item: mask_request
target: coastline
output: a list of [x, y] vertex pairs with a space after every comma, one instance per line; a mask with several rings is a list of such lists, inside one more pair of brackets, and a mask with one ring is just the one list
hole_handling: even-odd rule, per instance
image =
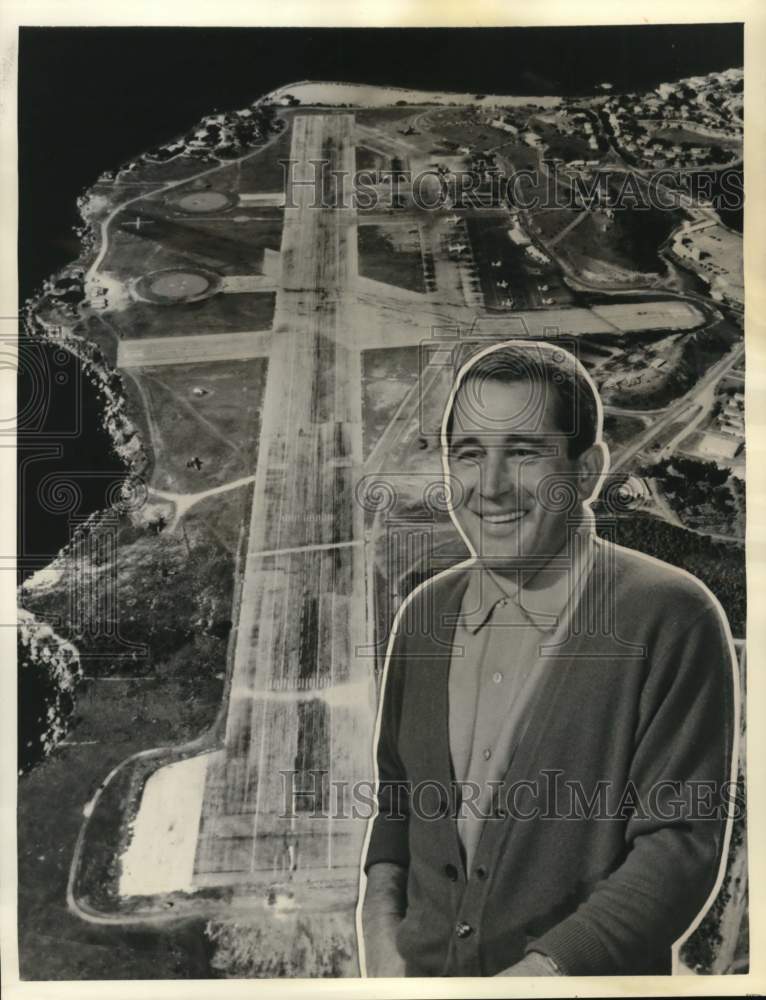
[[[389, 85], [383, 86], [337, 81], [314, 81], [304, 80], [285, 84], [265, 95], [258, 103], [278, 102], [291, 95], [299, 99], [303, 105], [360, 106], [374, 108], [387, 107], [404, 100], [408, 104], [460, 105], [469, 104], [480, 107], [516, 107], [530, 104], [549, 108], [558, 107], [564, 100], [558, 96], [532, 96], [486, 95], [440, 91], [420, 90]], [[332, 97], [336, 100], [325, 99]]]

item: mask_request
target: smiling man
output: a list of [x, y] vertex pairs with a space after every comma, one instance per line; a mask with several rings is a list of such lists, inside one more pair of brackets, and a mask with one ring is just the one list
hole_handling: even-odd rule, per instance
[[368, 883], [362, 913], [368, 976], [661, 974], [672, 972], [672, 947], [711, 899], [728, 837], [737, 689], [731, 635], [719, 603], [697, 579], [664, 563], [595, 537], [591, 508], [608, 466], [600, 402], [591, 379], [573, 356], [555, 344], [515, 340], [480, 353], [461, 369], [445, 414], [442, 437], [445, 479], [452, 498], [452, 517], [474, 558], [418, 587], [405, 603], [409, 628], [400, 627], [405, 608], [397, 614], [387, 660], [377, 742], [378, 802], [364, 863]]

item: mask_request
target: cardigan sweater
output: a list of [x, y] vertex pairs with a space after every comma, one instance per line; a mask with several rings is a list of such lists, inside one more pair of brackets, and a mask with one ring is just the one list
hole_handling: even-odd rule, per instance
[[470, 871], [463, 866], [455, 816], [461, 802], [451, 769], [448, 730], [448, 678], [452, 638], [468, 576], [463, 565], [434, 577], [409, 597], [408, 630], [395, 628], [387, 659], [379, 723], [377, 812], [372, 822], [364, 869], [384, 860], [407, 868], [406, 912], [397, 930], [396, 943], [411, 976], [472, 976], [497, 974], [533, 950], [550, 956], [565, 975], [670, 974], [671, 948], [707, 902], [719, 873], [730, 805], [737, 680], [729, 624], [711, 593], [693, 577], [662, 562], [597, 539], [593, 566], [565, 634], [545, 647], [552, 662], [529, 707], [527, 723], [496, 798], [497, 810], [485, 821]]

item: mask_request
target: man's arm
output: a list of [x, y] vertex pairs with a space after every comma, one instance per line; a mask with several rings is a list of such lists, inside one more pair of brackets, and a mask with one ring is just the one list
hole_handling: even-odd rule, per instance
[[403, 638], [396, 634], [387, 665], [381, 704], [379, 734], [376, 752], [378, 779], [376, 796], [377, 807], [364, 864], [366, 874], [374, 863], [389, 862], [407, 868], [409, 864], [409, 791], [405, 768], [398, 751], [398, 737], [404, 691], [405, 659]]
[[409, 859], [408, 829], [409, 799], [405, 769], [397, 749], [398, 732], [404, 686], [403, 642], [398, 634], [394, 639], [387, 667], [382, 700], [379, 735], [376, 754], [378, 768], [377, 807], [364, 864], [367, 881], [362, 917], [367, 976], [405, 976], [404, 962], [396, 948], [395, 934], [407, 908], [406, 888]]
[[[527, 951], [549, 955], [564, 975], [615, 974], [638, 971], [682, 935], [706, 901], [717, 877], [726, 822], [722, 789], [730, 778], [733, 735], [733, 671], [728, 628], [717, 609], [709, 605], [685, 631], [658, 653], [660, 663], [653, 663], [644, 686], [631, 778], [643, 810], [637, 810], [627, 823], [626, 835], [629, 851], [621, 866], [595, 886], [588, 898], [571, 914], [527, 946]], [[673, 800], [689, 801], [693, 782], [715, 782], [716, 818], [674, 813]]]
[[395, 945], [396, 930], [406, 911], [406, 892], [407, 870], [398, 864], [381, 862], [372, 865], [368, 872], [366, 893], [362, 913], [362, 921], [365, 949], [367, 977], [401, 977], [405, 975], [405, 964]]

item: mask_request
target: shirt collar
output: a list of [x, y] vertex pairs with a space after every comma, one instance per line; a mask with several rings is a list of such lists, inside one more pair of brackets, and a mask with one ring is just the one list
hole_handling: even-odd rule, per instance
[[[564, 551], [535, 573], [533, 577], [519, 586], [517, 578], [502, 576], [476, 562], [469, 568], [470, 578], [462, 601], [458, 623], [473, 634], [477, 634], [490, 619], [498, 605], [504, 602], [503, 607], [509, 606], [521, 624], [530, 624], [542, 631], [554, 629], [567, 609], [586, 570], [592, 562], [593, 533], [590, 529], [577, 530], [568, 552]], [[570, 558], [567, 564], [566, 557], [569, 553]]]

